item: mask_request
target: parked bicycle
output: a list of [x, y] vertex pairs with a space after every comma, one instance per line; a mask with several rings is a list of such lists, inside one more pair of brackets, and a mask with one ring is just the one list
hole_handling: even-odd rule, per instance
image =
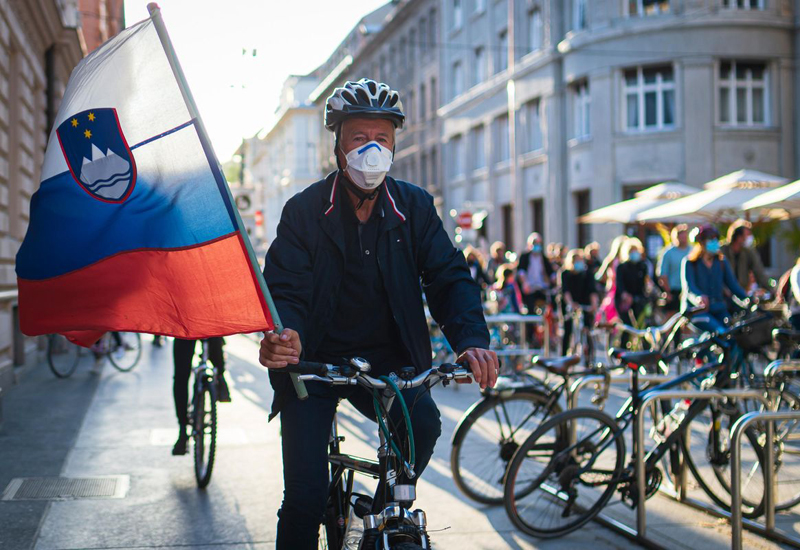
[[[329, 448], [330, 480], [328, 500], [321, 530], [320, 547], [330, 550], [350, 549], [369, 550], [427, 550], [431, 548], [425, 512], [421, 509], [411, 510], [416, 495], [415, 486], [410, 484], [399, 484], [397, 474], [403, 471], [408, 479], [414, 479], [415, 455], [410, 416], [401, 391], [422, 386], [432, 387], [436, 384], [472, 377], [469, 369], [459, 365], [443, 364], [416, 375], [413, 368], [403, 369], [400, 374], [374, 378], [368, 375], [371, 367], [364, 359], [354, 358], [347, 364], [339, 366], [301, 361], [297, 364], [289, 364], [284, 371], [300, 373], [300, 380], [321, 382], [332, 385], [359, 385], [372, 393], [379, 430], [378, 461], [342, 454], [339, 445], [343, 439], [338, 433], [336, 421], [333, 423]], [[379, 487], [377, 500], [353, 492], [353, 480], [356, 472], [378, 479]], [[400, 403], [409, 441], [398, 441], [388, 414], [395, 399]]]
[[[697, 380], [707, 389], [723, 389], [731, 386], [731, 368], [727, 362], [710, 362], [692, 371], [642, 392], [639, 386], [639, 371], [656, 365], [666, 358], [658, 351], [622, 353], [620, 362], [631, 367], [632, 396], [613, 418], [604, 412], [588, 408], [577, 408], [555, 415], [544, 423], [522, 444], [509, 465], [505, 480], [504, 495], [505, 508], [514, 525], [529, 535], [545, 538], [562, 536], [579, 528], [598, 514], [617, 490], [631, 507], [640, 506], [634, 475], [635, 451], [630, 462], [625, 464], [625, 433], [628, 427], [644, 420], [637, 417], [639, 404], [651, 393], [675, 388]], [[645, 457], [646, 497], [652, 496], [661, 484], [663, 475], [657, 464], [679, 442], [683, 444], [684, 456], [690, 461], [686, 433], [692, 421], [710, 407], [715, 426], [721, 424], [724, 417], [732, 424], [741, 413], [730, 403], [710, 404], [708, 400], [698, 399], [690, 401], [680, 415], [673, 418], [674, 422], [665, 436]], [[747, 444], [743, 446], [743, 469], [749, 473], [743, 481], [743, 512], [746, 517], [754, 517], [762, 513], [764, 496], [763, 448], [759, 443], [757, 430], [751, 428], [746, 433]], [[730, 487], [730, 447], [717, 431], [706, 447], [706, 455], [717, 477]], [[748, 326], [762, 320], [758, 315], [740, 322], [725, 331], [711, 335], [710, 339], [684, 346], [680, 352], [700, 351], [710, 346], [729, 340]], [[727, 506], [715, 494], [708, 494], [719, 506]], [[644, 445], [644, 441], [634, 441], [634, 446]]]
[[72, 375], [76, 369], [82, 357], [87, 357], [92, 353], [97, 360], [107, 357], [113, 366], [118, 370], [124, 372], [130, 371], [137, 365], [141, 355], [141, 334], [129, 332], [108, 332], [103, 335], [97, 343], [87, 349], [71, 342], [65, 336], [58, 334], [48, 335], [47, 354], [48, 365], [55, 376], [62, 378], [66, 378]]

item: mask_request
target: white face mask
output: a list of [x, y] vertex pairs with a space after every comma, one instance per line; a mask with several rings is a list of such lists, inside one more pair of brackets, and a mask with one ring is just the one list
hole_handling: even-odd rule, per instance
[[351, 181], [359, 187], [368, 191], [372, 190], [379, 186], [383, 181], [392, 164], [393, 152], [374, 141], [370, 142], [347, 153], [346, 158], [347, 164], [346, 171]]
[[746, 237], [746, 238], [744, 242], [745, 247], [749, 248], [753, 246], [754, 242], [754, 236], [751, 234]]

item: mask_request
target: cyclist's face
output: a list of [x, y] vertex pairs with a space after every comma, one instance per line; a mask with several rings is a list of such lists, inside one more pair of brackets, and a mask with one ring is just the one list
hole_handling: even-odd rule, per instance
[[395, 129], [392, 121], [382, 119], [354, 118], [345, 120], [342, 124], [339, 142], [340, 148], [336, 152], [342, 166], [346, 168], [346, 162], [345, 155], [354, 149], [362, 146], [367, 143], [374, 141], [388, 149], [393, 150], [395, 142]]

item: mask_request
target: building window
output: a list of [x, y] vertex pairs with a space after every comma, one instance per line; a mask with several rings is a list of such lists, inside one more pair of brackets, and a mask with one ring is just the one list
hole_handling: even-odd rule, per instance
[[768, 92], [766, 64], [762, 63], [727, 61], [721, 61], [720, 66], [719, 97], [719, 124], [738, 126], [762, 126], [768, 124], [767, 96]]
[[586, 139], [590, 137], [591, 133], [591, 99], [589, 89], [588, 81], [583, 81], [573, 86], [573, 108], [574, 118], [573, 137], [579, 139]]
[[528, 12], [528, 52], [538, 51], [542, 47], [543, 39], [541, 11], [538, 9], [534, 9]]
[[[416, 40], [417, 40], [416, 35], [416, 31], [412, 29], [409, 33], [409, 58], [413, 60], [415, 58], [417, 45]], [[409, 65], [413, 68], [414, 65], [413, 62]]]
[[450, 142], [452, 162], [451, 163], [451, 174], [453, 178], [459, 178], [465, 174], [465, 160], [464, 141], [461, 135], [457, 135], [452, 138]]
[[426, 118], [427, 96], [426, 91], [426, 87], [424, 83], [420, 85], [419, 106], [419, 119], [423, 122]]
[[437, 82], [435, 77], [431, 78], [430, 86], [431, 106], [431, 110], [435, 112], [438, 107], [438, 100], [436, 84]]
[[427, 22], [424, 17], [420, 19], [419, 25], [420, 51], [425, 54], [429, 49], [429, 45], [427, 39]]
[[723, 7], [734, 9], [757, 10], [765, 10], [765, 0], [722, 0]]
[[498, 34], [498, 39], [495, 73], [498, 73], [507, 69], [508, 67], [508, 31], [505, 29]]
[[544, 201], [541, 197], [536, 199], [531, 199], [530, 203], [532, 222], [532, 231], [540, 234], [544, 240], [545, 215], [544, 212]]
[[405, 37], [400, 39], [399, 46], [399, 61], [401, 69], [406, 70], [408, 66], [408, 58], [406, 50], [407, 50], [407, 41]]
[[628, 16], [645, 16], [656, 15], [668, 12], [670, 7], [670, 0], [628, 0]]
[[479, 46], [474, 49], [474, 56], [473, 60], [474, 68], [474, 76], [473, 85], [476, 85], [482, 82], [486, 79], [486, 62], [485, 47]]
[[541, 149], [543, 146], [542, 132], [540, 114], [540, 101], [538, 98], [527, 103], [525, 107], [526, 121], [526, 126], [527, 151], [535, 151]]
[[485, 129], [484, 125], [480, 125], [473, 128], [471, 132], [471, 146], [470, 155], [472, 162], [472, 167], [474, 170], [486, 167], [486, 159], [485, 150], [486, 146], [485, 139]]
[[495, 137], [494, 141], [495, 145], [494, 149], [495, 151], [494, 158], [495, 162], [502, 162], [508, 160], [510, 157], [509, 132], [509, 119], [507, 114], [504, 114], [495, 119]]
[[407, 99], [405, 105], [404, 103], [406, 122], [410, 125], [414, 120], [415, 109], [414, 102], [414, 93], [412, 90], [408, 90], [406, 97]]
[[452, 14], [453, 18], [452, 23], [452, 30], [456, 30], [461, 28], [463, 21], [462, 0], [452, 0]]
[[452, 85], [453, 93], [452, 97], [454, 98], [460, 95], [464, 90], [464, 81], [463, 66], [460, 60], [453, 63], [452, 78]]
[[474, 13], [478, 14], [484, 12], [486, 8], [486, 0], [475, 0], [474, 7]]
[[[590, 211], [590, 191], [586, 190], [574, 192], [576, 219], [586, 214]], [[577, 222], [577, 236], [578, 246], [582, 248], [589, 244], [591, 241], [591, 224], [588, 224]]]
[[428, 39], [429, 45], [433, 48], [437, 46], [436, 17], [436, 10], [432, 9], [429, 13], [428, 30]]
[[625, 128], [630, 131], [659, 130], [673, 128], [675, 124], [675, 90], [673, 70], [669, 65], [660, 67], [638, 68], [625, 70], [624, 74], [625, 100]]
[[506, 250], [515, 250], [514, 241], [514, 235], [513, 204], [506, 204], [502, 206], [502, 220], [503, 240], [506, 246]]
[[573, 30], [576, 31], [586, 29], [587, 25], [587, 0], [573, 0]]

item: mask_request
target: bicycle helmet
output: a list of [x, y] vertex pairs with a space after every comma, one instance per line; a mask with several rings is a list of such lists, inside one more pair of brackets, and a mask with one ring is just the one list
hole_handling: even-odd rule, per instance
[[324, 123], [327, 130], [334, 132], [344, 120], [350, 117], [356, 117], [377, 118], [390, 120], [397, 129], [403, 128], [405, 117], [402, 104], [397, 91], [393, 90], [385, 83], [379, 83], [370, 79], [364, 78], [356, 82], [349, 81], [345, 83], [343, 87], [336, 88], [326, 101]]
[[719, 238], [719, 233], [715, 226], [711, 224], [704, 224], [700, 226], [693, 229], [691, 233], [691, 240], [694, 242], [704, 242], [710, 239], [715, 238]]

